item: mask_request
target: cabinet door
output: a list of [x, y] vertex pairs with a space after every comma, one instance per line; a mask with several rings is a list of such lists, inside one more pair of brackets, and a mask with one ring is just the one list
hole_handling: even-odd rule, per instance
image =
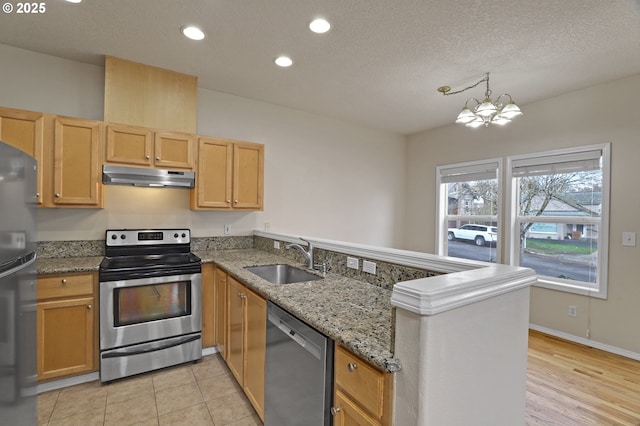
[[263, 210], [264, 165], [264, 146], [259, 144], [245, 143], [236, 142], [234, 146], [233, 190], [233, 209], [242, 209]]
[[164, 168], [173, 169], [175, 168], [193, 170], [193, 153], [194, 137], [190, 134], [167, 132], [157, 132], [155, 135], [155, 155], [154, 162], [155, 166]]
[[101, 122], [70, 118], [56, 117], [55, 122], [54, 147], [54, 196], [53, 203], [57, 206], [84, 207], [102, 207], [102, 185], [101, 181], [100, 156]]
[[196, 175], [196, 185], [191, 194], [191, 207], [194, 209], [202, 208], [215, 209], [231, 209], [232, 187], [232, 166], [233, 146], [232, 142], [221, 139], [211, 138], [200, 138], [198, 142], [198, 163]]
[[244, 389], [246, 394], [262, 420], [264, 420], [264, 404], [265, 370], [266, 332], [266, 323], [267, 307], [266, 300], [249, 290], [245, 290], [246, 298], [246, 318], [245, 333], [246, 347], [244, 375]]
[[209, 347], [214, 346], [215, 323], [214, 318], [214, 300], [215, 296], [214, 289], [214, 271], [213, 264], [203, 264], [201, 273], [202, 281], [202, 341], [203, 347]]
[[242, 385], [244, 374], [244, 333], [245, 299], [244, 286], [230, 276], [227, 280], [227, 364], [238, 382]]
[[215, 308], [214, 312], [215, 316], [215, 344], [223, 359], [227, 359], [227, 353], [226, 314], [227, 308], [226, 304], [227, 294], [227, 275], [224, 270], [217, 268], [215, 270]]
[[331, 409], [334, 416], [334, 426], [377, 426], [381, 424], [369, 416], [355, 404], [345, 395], [338, 390], [336, 390], [334, 396], [334, 407]]
[[26, 111], [6, 108], [0, 108], [0, 140], [20, 149], [35, 158], [38, 162], [37, 201], [39, 205], [42, 204], [43, 184], [43, 165], [44, 121], [44, 114], [37, 112]]
[[106, 132], [106, 162], [126, 165], [147, 166], [152, 166], [153, 142], [153, 131], [147, 128], [123, 125], [108, 124]]
[[94, 370], [94, 326], [93, 297], [85, 297], [41, 302], [37, 303], [37, 338], [38, 380], [44, 380], [74, 374], [89, 372]]

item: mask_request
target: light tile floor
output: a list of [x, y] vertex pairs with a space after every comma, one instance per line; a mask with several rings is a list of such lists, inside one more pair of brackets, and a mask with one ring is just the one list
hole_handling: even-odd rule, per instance
[[44, 393], [38, 396], [38, 424], [52, 426], [114, 426], [137, 425], [141, 426], [164, 425], [262, 426], [262, 423], [219, 354], [205, 356], [198, 364], [191, 363], [116, 381], [104, 385], [96, 381]]

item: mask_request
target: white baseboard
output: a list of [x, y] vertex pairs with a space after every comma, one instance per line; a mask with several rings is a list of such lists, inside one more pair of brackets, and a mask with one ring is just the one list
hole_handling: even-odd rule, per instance
[[[80, 375], [54, 381], [43, 383], [37, 385], [37, 393], [39, 394], [53, 390], [64, 388], [96, 380], [99, 380], [99, 372], [94, 372], [88, 374]], [[215, 347], [202, 348], [202, 356], [212, 355], [220, 351]]]
[[617, 347], [592, 340], [580, 337], [563, 332], [551, 329], [533, 324], [529, 324], [529, 328], [533, 330], [570, 341], [618, 355], [639, 361], [640, 361], [640, 353], [638, 353], [623, 349]]

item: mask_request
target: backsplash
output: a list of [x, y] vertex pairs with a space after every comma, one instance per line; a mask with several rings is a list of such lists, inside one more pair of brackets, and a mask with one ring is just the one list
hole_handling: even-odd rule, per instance
[[[317, 264], [326, 262], [331, 272], [391, 290], [396, 282], [406, 281], [439, 275], [442, 273], [421, 269], [385, 262], [378, 260], [359, 257], [359, 270], [351, 269], [346, 267], [347, 254], [316, 248], [314, 251], [314, 262]], [[284, 248], [287, 242], [280, 241], [280, 249], [273, 249], [273, 239], [257, 236], [253, 236], [253, 247], [262, 250], [279, 255], [293, 261], [301, 262], [301, 264], [305, 262], [301, 254], [296, 250], [285, 250]], [[363, 260], [369, 260], [376, 263], [377, 269], [376, 274], [370, 274], [361, 270]]]
[[[39, 258], [54, 258], [105, 256], [104, 244], [104, 240], [77, 240], [75, 241], [39, 241], [37, 244], [36, 253]], [[222, 236], [220, 237], [193, 237], [191, 243], [191, 250], [195, 251], [214, 250], [244, 249], [253, 247], [253, 236]]]
[[77, 240], [75, 241], [40, 241], [37, 243], [36, 252], [38, 258], [55, 258], [78, 257], [105, 256], [104, 244], [104, 240]]

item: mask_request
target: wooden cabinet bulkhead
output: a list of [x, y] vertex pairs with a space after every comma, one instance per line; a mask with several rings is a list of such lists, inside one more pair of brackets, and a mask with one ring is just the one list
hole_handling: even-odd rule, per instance
[[39, 276], [37, 283], [37, 367], [38, 381], [42, 381], [96, 371], [98, 363], [97, 356], [97, 312], [95, 297], [97, 278], [96, 274], [72, 274]]
[[22, 150], [36, 159], [39, 167], [37, 185], [37, 202], [39, 206], [43, 203], [44, 173], [42, 167], [44, 160], [43, 150], [45, 137], [45, 114], [38, 112], [27, 111], [7, 108], [0, 108], [0, 140]]
[[264, 145], [218, 138], [200, 137], [198, 141], [198, 158], [196, 176], [196, 186], [191, 193], [191, 209], [226, 210], [263, 210], [264, 174]]
[[332, 411], [335, 426], [345, 426], [390, 425], [392, 421], [391, 403], [392, 397], [393, 376], [389, 373], [383, 373], [341, 346], [336, 346], [335, 352], [334, 371], [335, 390], [334, 395], [334, 404]]
[[227, 364], [261, 419], [264, 419], [264, 403], [266, 336], [266, 300], [250, 290], [231, 276], [227, 276]]
[[163, 132], [143, 127], [111, 123], [106, 125], [105, 162], [128, 166], [194, 170], [194, 138], [193, 134], [174, 132]]

